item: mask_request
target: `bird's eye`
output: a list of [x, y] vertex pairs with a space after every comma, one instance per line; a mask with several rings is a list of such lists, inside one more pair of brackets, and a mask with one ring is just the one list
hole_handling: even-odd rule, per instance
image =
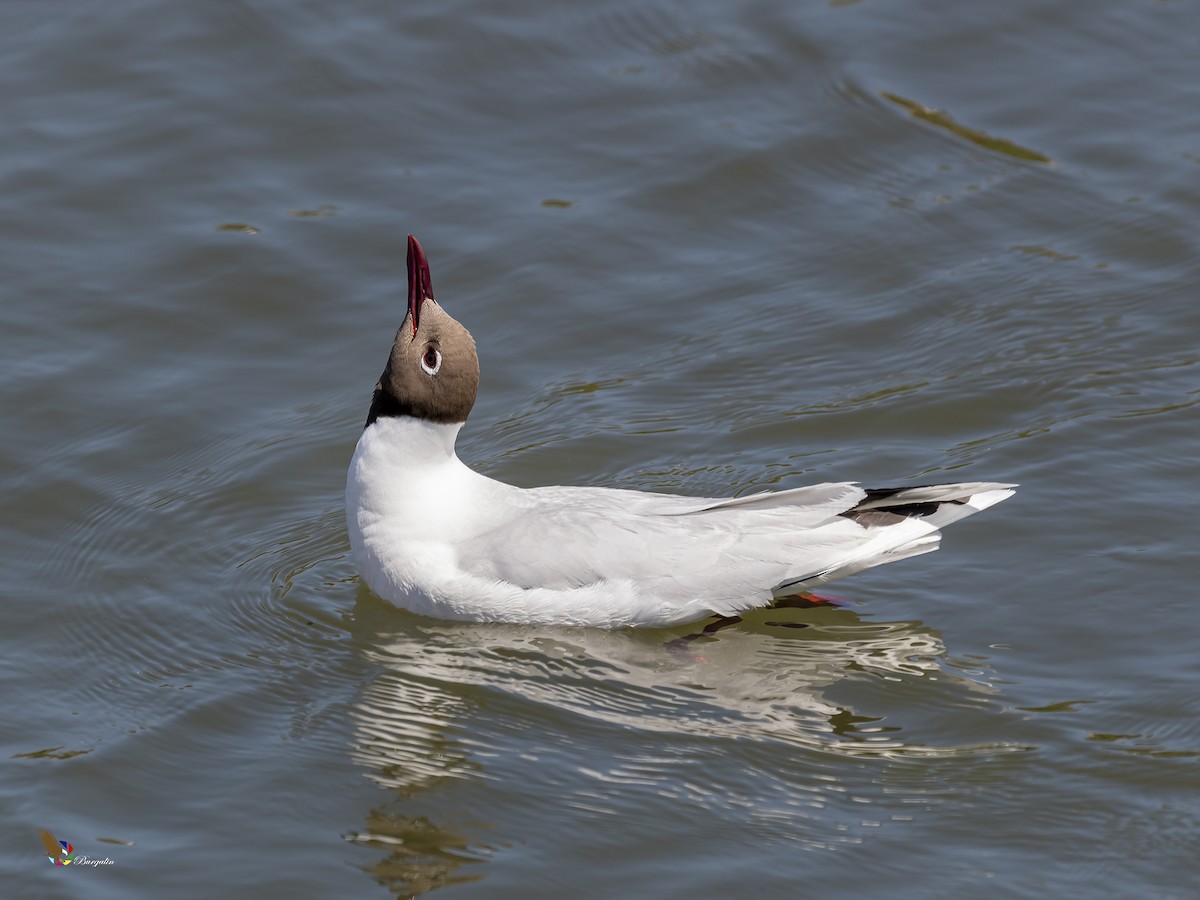
[[436, 375], [440, 369], [442, 361], [442, 356], [439, 350], [434, 347], [430, 346], [426, 350], [421, 359], [421, 367], [429, 375]]

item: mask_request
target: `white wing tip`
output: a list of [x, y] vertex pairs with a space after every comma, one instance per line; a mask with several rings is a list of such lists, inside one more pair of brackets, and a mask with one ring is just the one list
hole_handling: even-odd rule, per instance
[[974, 494], [967, 500], [965, 504], [976, 510], [984, 510], [1012, 496], [1019, 485], [998, 485], [994, 488]]

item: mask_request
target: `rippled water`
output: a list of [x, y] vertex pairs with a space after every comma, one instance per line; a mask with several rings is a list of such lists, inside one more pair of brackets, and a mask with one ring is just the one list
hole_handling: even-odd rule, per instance
[[[1194, 612], [1200, 336], [1198, 281], [1200, 12], [1183, 2], [715, 4], [217, 4], [117, 2], [99, 5], [4, 4], [3, 304], [0, 308], [4, 607], [4, 895], [35, 897], [440, 897], [1045, 896], [1192, 897], [1197, 891], [1200, 623]], [[440, 299], [478, 338], [484, 384], [459, 452], [483, 472], [521, 484], [588, 483], [716, 496], [828, 480], [990, 479], [1023, 483], [1013, 500], [949, 531], [942, 552], [839, 582], [840, 608], [760, 612], [679, 654], [664, 645], [687, 630], [636, 633], [438, 623], [393, 610], [357, 582], [341, 513], [344, 472], [404, 303], [403, 236], [412, 230], [426, 245]], [[39, 827], [74, 845], [77, 865], [52, 868], [40, 854]]]

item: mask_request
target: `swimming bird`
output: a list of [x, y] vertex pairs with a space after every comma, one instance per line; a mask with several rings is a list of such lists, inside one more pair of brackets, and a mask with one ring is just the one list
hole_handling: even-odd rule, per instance
[[417, 613], [445, 619], [612, 627], [663, 627], [713, 617], [733, 617], [874, 566], [937, 549], [942, 527], [1008, 498], [1016, 485], [978, 482], [871, 489], [852, 483], [829, 483], [733, 498], [704, 498], [587, 486], [516, 487], [481, 475], [459, 461], [454, 443], [475, 402], [480, 372], [473, 336], [434, 299], [429, 264], [419, 242], [408, 236], [408, 307], [371, 400], [367, 421], [349, 465], [345, 512], [351, 545], [362, 579], [381, 598]]

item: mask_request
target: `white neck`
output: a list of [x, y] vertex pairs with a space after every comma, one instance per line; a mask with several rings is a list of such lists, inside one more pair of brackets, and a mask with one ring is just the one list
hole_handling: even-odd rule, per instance
[[402, 453], [408, 460], [408, 467], [457, 459], [455, 449], [456, 438], [464, 423], [441, 424], [408, 416], [387, 416], [378, 419], [364, 430], [360, 443], [369, 440], [373, 444], [378, 443]]
[[506, 497], [515, 489], [474, 472], [457, 459], [453, 445], [463, 423], [438, 424], [409, 417], [382, 417], [366, 428], [361, 436], [348, 472], [346, 496], [348, 530], [363, 574], [374, 586], [387, 560], [393, 560], [401, 547], [428, 547], [432, 542], [457, 540], [474, 529], [487, 527], [489, 511], [507, 509]]
[[366, 428], [360, 437], [348, 475], [348, 497], [353, 495], [362, 511], [403, 518], [417, 511], [446, 510], [462, 495], [463, 487], [484, 479], [463, 465], [454, 452], [455, 439], [463, 424], [438, 424], [405, 416], [380, 418]]

